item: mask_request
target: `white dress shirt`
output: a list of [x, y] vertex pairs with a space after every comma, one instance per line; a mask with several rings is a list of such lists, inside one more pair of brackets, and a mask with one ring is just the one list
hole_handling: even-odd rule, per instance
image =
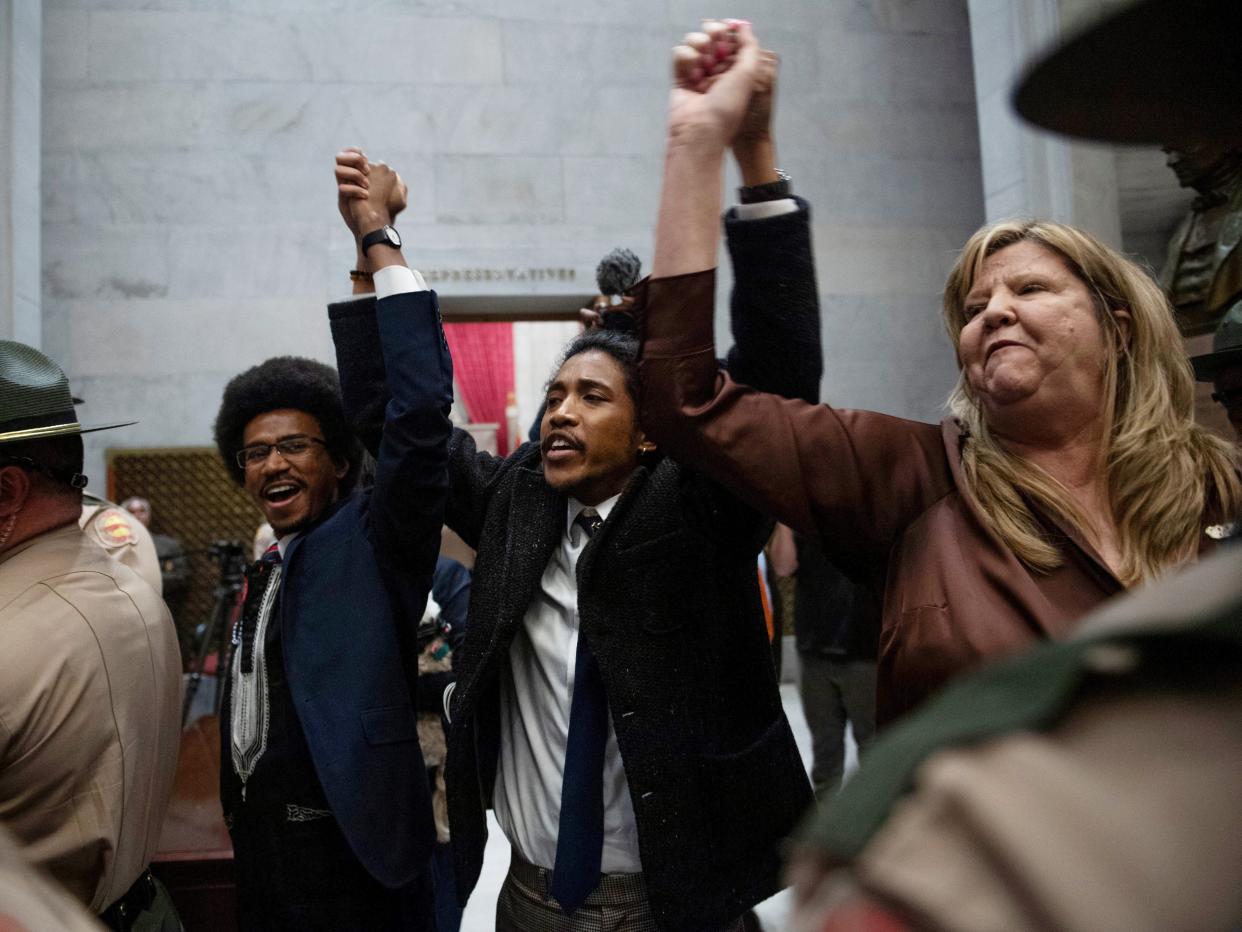
[[[587, 507], [570, 497], [567, 508], [566, 531], [546, 567], [539, 588], [510, 647], [509, 660], [501, 672], [501, 726], [500, 759], [493, 799], [496, 818], [513, 847], [530, 863], [551, 869], [555, 863], [564, 763], [574, 685], [579, 622], [576, 565], [588, 536], [573, 520]], [[601, 868], [604, 873], [636, 873], [641, 871], [635, 816], [611, 719], [604, 759], [604, 839]], [[593, 508], [606, 521], [619, 495]]]

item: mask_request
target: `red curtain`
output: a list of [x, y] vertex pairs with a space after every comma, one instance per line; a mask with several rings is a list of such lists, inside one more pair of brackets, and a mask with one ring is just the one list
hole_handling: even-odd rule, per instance
[[495, 422], [498, 426], [497, 441], [500, 455], [509, 453], [509, 439], [507, 435], [506, 405], [509, 393], [514, 392], [514, 371], [512, 326], [510, 322], [445, 324], [444, 329], [453, 359], [455, 379], [463, 401], [472, 422]]

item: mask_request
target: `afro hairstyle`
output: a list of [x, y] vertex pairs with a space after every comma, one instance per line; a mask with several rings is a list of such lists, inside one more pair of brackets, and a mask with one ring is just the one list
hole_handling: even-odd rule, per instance
[[244, 483], [244, 471], [236, 462], [236, 453], [242, 448], [245, 428], [255, 417], [275, 410], [290, 409], [304, 412], [316, 418], [323, 432], [326, 449], [335, 461], [348, 463], [349, 469], [338, 487], [342, 496], [350, 491], [357, 480], [364, 452], [360, 443], [351, 431], [345, 415], [338, 376], [335, 368], [304, 357], [282, 356], [272, 358], [237, 375], [226, 385], [214, 428], [214, 438], [219, 453], [231, 477], [240, 485]]

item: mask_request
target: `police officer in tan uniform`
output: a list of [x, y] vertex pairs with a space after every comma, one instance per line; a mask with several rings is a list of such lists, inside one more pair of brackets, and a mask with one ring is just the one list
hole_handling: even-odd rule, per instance
[[49, 358], [24, 344], [0, 340], [0, 821], [19, 839], [28, 860], [48, 873], [110, 928], [176, 930], [180, 925], [166, 893], [146, 870], [156, 848], [173, 781], [179, 744], [180, 660], [169, 612], [153, 589], [126, 566], [114, 561], [80, 527], [84, 429], [77, 420], [65, 375]]

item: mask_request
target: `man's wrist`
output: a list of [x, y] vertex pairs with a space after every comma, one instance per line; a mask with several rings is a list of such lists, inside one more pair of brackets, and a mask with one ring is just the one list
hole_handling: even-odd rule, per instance
[[406, 265], [401, 249], [385, 243], [376, 243], [367, 252], [365, 268], [373, 274], [382, 268], [394, 265]]
[[393, 217], [385, 211], [371, 210], [357, 218], [357, 242], [359, 251], [362, 252], [361, 242], [368, 234], [393, 224]]

